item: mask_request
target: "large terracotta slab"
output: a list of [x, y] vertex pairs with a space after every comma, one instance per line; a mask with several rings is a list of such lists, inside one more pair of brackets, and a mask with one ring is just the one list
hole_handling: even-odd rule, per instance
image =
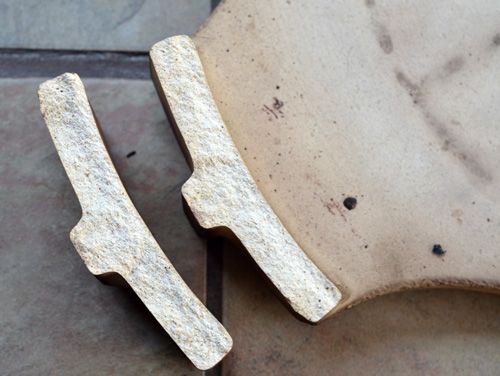
[[500, 131], [499, 125], [500, 75], [500, 4], [494, 0], [478, 4], [467, 1], [376, 1], [334, 2], [327, 0], [307, 1], [258, 1], [228, 0], [222, 3], [195, 38], [209, 84], [230, 134], [263, 195], [297, 243], [342, 292], [342, 299], [336, 311], [377, 295], [412, 288], [448, 286], [489, 291], [500, 290], [499, 254], [500, 232]]
[[[84, 375], [107, 374], [198, 375], [202, 373], [194, 368], [136, 296], [128, 290], [101, 284], [87, 269], [71, 243], [68, 234], [81, 217], [79, 204], [41, 118], [36, 91], [42, 79], [6, 80], [0, 80], [0, 201], [0, 355], [1, 373], [8, 375], [72, 374]], [[197, 296], [205, 300], [205, 243], [195, 234], [183, 213], [180, 198], [180, 185], [190, 174], [175, 140], [166, 123], [162, 109], [151, 82], [128, 80], [90, 80], [85, 80], [88, 94], [102, 128], [113, 161], [137, 209], [174, 266]]]

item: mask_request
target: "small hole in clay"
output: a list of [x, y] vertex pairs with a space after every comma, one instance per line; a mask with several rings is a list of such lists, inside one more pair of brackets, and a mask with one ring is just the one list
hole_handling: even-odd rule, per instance
[[436, 255], [441, 256], [445, 254], [446, 253], [446, 249], [445, 251], [440, 244], [435, 244], [432, 249], [432, 252]]
[[357, 203], [357, 199], [353, 197], [348, 197], [343, 201], [343, 205], [349, 210], [353, 210], [356, 207]]

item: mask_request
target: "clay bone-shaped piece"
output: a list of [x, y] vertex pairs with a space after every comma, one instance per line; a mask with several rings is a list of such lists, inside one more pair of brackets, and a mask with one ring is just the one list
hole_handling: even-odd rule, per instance
[[208, 369], [220, 361], [231, 349], [232, 341], [225, 329], [212, 315], [187, 286], [166, 257], [133, 205], [122, 184], [104, 145], [81, 81], [77, 74], [65, 74], [41, 84], [39, 91], [40, 105], [43, 116], [63, 165], [81, 203], [83, 214], [81, 219], [70, 233], [71, 240], [90, 271], [97, 276], [114, 272], [122, 276], [180, 348], [199, 369]]
[[194, 173], [182, 188], [183, 196], [199, 224], [205, 229], [224, 228], [231, 230], [242, 243], [256, 262], [294, 310], [310, 322], [318, 322], [334, 309], [341, 298], [340, 291], [317, 267], [307, 256], [285, 228], [260, 192], [234, 144], [219, 113], [205, 78], [203, 68], [193, 42], [186, 36], [176, 36], [162, 41], [154, 45], [150, 53], [153, 77], [164, 105], [169, 113], [181, 139], [187, 149]]

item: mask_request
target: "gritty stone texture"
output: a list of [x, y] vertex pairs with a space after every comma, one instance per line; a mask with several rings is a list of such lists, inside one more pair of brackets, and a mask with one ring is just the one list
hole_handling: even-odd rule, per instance
[[317, 326], [311, 326], [294, 319], [268, 290], [256, 267], [249, 257], [243, 258], [239, 249], [230, 248], [225, 251], [224, 266], [224, 325], [233, 336], [237, 345], [224, 361], [223, 375], [313, 376], [363, 376], [382, 375], [407, 376], [440, 375], [447, 376], [500, 375], [499, 349], [500, 345], [500, 296], [455, 290], [418, 291], [387, 295], [364, 303], [336, 315]]
[[232, 346], [232, 340], [222, 326], [193, 294], [164, 254], [130, 200], [118, 176], [101, 138], [82, 83], [78, 75], [68, 73], [43, 83], [39, 88], [40, 107], [44, 119], [65, 169], [82, 207], [82, 217], [76, 226], [71, 230], [70, 237], [76, 249], [91, 272], [97, 276], [115, 272], [124, 278], [167, 332], [195, 365], [201, 369], [211, 368], [225, 356]]
[[[90, 274], [71, 243], [68, 234], [81, 216], [80, 207], [41, 117], [36, 92], [41, 79], [5, 80], [0, 80], [0, 300], [0, 374], [11, 376], [66, 375], [200, 375], [131, 290], [103, 285]], [[136, 207], [159, 243], [186, 282], [202, 300], [205, 294], [205, 245], [194, 232], [183, 214], [180, 199], [180, 185], [191, 174], [169, 128], [152, 84], [146, 80], [86, 80], [87, 91], [93, 102], [93, 108], [102, 123], [102, 130], [114, 163]], [[136, 155], [126, 158], [131, 151], [136, 151]]]
[[36, 0], [2, 0], [0, 4], [0, 47], [7, 48], [66, 49], [147, 51], [155, 42], [168, 36], [183, 33], [192, 34], [209, 14], [211, 9], [211, 0], [120, 0], [108, 1], [92, 0], [78, 1], [54, 0], [41, 2]]
[[204, 76], [203, 70], [193, 42], [186, 35], [167, 39], [154, 45], [150, 53], [154, 74], [160, 94], [166, 101], [191, 158], [194, 172], [182, 188], [183, 195], [199, 224], [206, 229], [225, 227], [230, 229], [245, 246], [250, 254], [295, 311], [311, 322], [318, 322], [335, 307], [340, 298], [340, 293], [336, 287], [307, 257], [285, 228], [264, 199], [234, 145], [215, 104]]

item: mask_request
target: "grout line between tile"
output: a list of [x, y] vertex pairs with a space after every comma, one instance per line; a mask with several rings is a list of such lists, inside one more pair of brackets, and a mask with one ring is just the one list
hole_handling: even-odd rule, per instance
[[144, 52], [79, 51], [44, 50], [0, 49], [0, 78], [54, 77], [66, 72], [74, 72], [85, 78], [116, 78], [139, 79], [150, 79], [148, 54]]
[[[207, 277], [206, 288], [207, 294], [206, 301], [207, 307], [222, 324], [223, 322], [223, 266], [224, 238], [220, 237], [215, 237], [207, 239], [207, 260], [206, 265]], [[206, 376], [222, 376], [222, 365], [223, 361], [213, 368], [205, 372]]]

